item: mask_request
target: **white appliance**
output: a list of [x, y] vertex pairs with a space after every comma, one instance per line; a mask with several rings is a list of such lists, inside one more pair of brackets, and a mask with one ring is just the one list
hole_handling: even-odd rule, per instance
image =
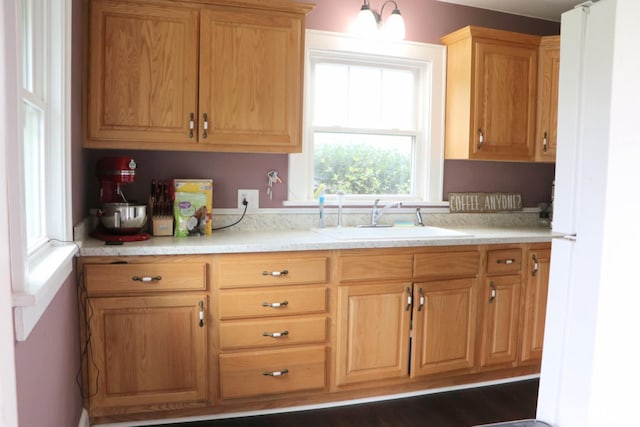
[[640, 211], [638, 190], [640, 181], [640, 0], [600, 0], [579, 5], [562, 15], [558, 121], [558, 134], [553, 225], [557, 238], [553, 239], [546, 325], [537, 418], [555, 427], [598, 427], [639, 425], [637, 386], [640, 382], [636, 361], [640, 358], [640, 293], [640, 252], [633, 248], [640, 240]]

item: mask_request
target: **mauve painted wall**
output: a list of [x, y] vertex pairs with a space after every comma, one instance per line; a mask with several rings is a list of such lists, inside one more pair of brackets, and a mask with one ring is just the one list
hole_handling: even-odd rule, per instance
[[15, 349], [18, 411], [19, 424], [26, 427], [35, 426], [42, 427], [77, 426], [82, 407], [79, 388], [76, 383], [76, 377], [80, 365], [79, 354], [78, 321], [75, 272], [63, 286], [26, 341], [16, 343]]
[[[130, 155], [139, 162], [137, 182], [127, 187], [124, 192], [132, 199], [145, 200], [151, 178], [212, 178], [214, 182], [214, 207], [235, 207], [237, 188], [260, 188], [260, 207], [282, 207], [281, 203], [288, 196], [286, 191], [288, 156], [280, 154], [189, 153], [107, 150], [90, 150], [84, 172], [87, 179], [82, 179], [87, 189], [85, 209], [96, 207], [98, 199], [98, 186], [94, 175], [93, 166], [98, 158], [105, 155]], [[432, 43], [438, 43], [441, 36], [467, 25], [476, 25], [542, 35], [559, 34], [559, 23], [540, 20], [445, 3], [432, 0], [399, 0], [399, 7], [406, 22], [408, 40]], [[444, 174], [444, 194], [453, 191], [511, 191], [523, 193], [525, 206], [535, 206], [538, 202], [550, 200], [551, 183], [555, 172], [554, 166], [547, 164], [462, 161], [445, 161]], [[316, 6], [307, 18], [307, 28], [332, 31], [347, 32], [350, 24], [362, 4], [362, 0], [315, 0]], [[275, 187], [273, 200], [269, 200], [266, 194], [266, 173], [275, 168], [286, 183]], [[382, 0], [372, 0], [371, 4], [376, 10], [382, 4]]]
[[[75, 268], [25, 342], [15, 343], [17, 395], [19, 425], [26, 427], [74, 427], [78, 425], [83, 405], [76, 379], [80, 366], [79, 327], [76, 290], [76, 273]], [[72, 0], [72, 118], [72, 170], [81, 171], [86, 162], [84, 158], [86, 150], [81, 149], [81, 118], [82, 105], [81, 100], [82, 44], [82, 0]], [[72, 202], [73, 206], [73, 224], [78, 223], [86, 214], [84, 197], [86, 190], [82, 173], [74, 175]]]

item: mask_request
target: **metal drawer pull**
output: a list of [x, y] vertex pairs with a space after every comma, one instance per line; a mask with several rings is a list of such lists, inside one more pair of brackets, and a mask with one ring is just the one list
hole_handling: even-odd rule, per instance
[[279, 302], [275, 302], [273, 303], [263, 302], [262, 305], [264, 307], [268, 307], [277, 308], [284, 307], [288, 305], [288, 301], [284, 300], [286, 301]]
[[544, 132], [543, 143], [543, 152], [545, 152], [545, 154], [548, 150], [548, 136], [546, 131]]
[[204, 303], [203, 301], [199, 301], [199, 326], [202, 327], [204, 326]]
[[537, 258], [535, 254], [531, 256], [534, 264], [532, 272], [532, 276], [535, 276], [537, 273], [539, 269], [539, 263]]
[[263, 372], [263, 375], [266, 376], [278, 377], [289, 373], [288, 369], [283, 369], [282, 371], [278, 371], [268, 372], [267, 371]]
[[189, 138], [193, 138], [194, 136], [195, 118], [195, 116], [193, 112], [190, 113], [189, 128]]
[[158, 276], [141, 276], [143, 277], [137, 276], [133, 276], [132, 279], [134, 281], [138, 281], [146, 283], [149, 282], [155, 281], [159, 281], [162, 279], [160, 275], [156, 275]]
[[284, 269], [286, 270], [278, 271], [272, 271], [274, 272], [264, 271], [263, 270], [262, 275], [267, 276], [273, 276], [275, 277], [288, 274], [288, 270]]
[[276, 338], [287, 336], [289, 335], [289, 331], [285, 330], [286, 331], [278, 332], [272, 332], [274, 333], [268, 332], [263, 332], [262, 336]]
[[422, 311], [423, 308], [425, 303], [425, 297], [422, 288], [419, 288], [419, 305], [417, 310], [418, 312]]
[[517, 261], [514, 259], [498, 259], [496, 262], [499, 264], [504, 264], [509, 265], [514, 263]]
[[483, 129], [478, 129], [478, 137], [477, 150], [480, 150], [484, 142], [484, 136], [482, 130]]
[[493, 281], [491, 281], [490, 284], [491, 291], [489, 301], [489, 303], [491, 303], [495, 300], [497, 293], [496, 287]]

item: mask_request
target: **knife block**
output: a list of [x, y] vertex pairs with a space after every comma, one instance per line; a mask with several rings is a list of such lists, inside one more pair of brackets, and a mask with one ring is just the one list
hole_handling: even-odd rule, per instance
[[152, 232], [153, 236], [173, 236], [173, 217], [169, 216], [152, 216]]

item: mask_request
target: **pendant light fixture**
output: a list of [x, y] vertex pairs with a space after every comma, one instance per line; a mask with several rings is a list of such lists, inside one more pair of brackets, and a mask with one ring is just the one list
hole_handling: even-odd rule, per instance
[[[352, 32], [362, 37], [373, 38], [383, 38], [389, 40], [401, 40], [405, 38], [405, 24], [395, 1], [391, 0], [384, 1], [379, 13], [371, 8], [368, 0], [364, 0], [361, 9], [352, 26]], [[382, 24], [382, 17], [385, 8], [388, 4], [392, 4], [394, 8], [384, 24]]]

